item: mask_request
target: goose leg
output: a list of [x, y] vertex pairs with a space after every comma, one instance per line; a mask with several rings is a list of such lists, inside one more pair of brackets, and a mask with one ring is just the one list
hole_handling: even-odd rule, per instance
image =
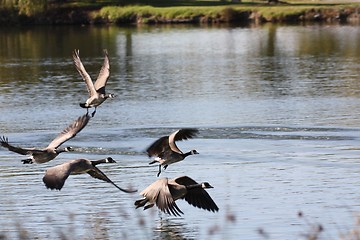
[[96, 112], [96, 106], [95, 109], [93, 113], [92, 112], [92, 117], [94, 117]]
[[157, 175], [158, 178], [161, 172], [161, 165], [159, 163], [159, 171]]

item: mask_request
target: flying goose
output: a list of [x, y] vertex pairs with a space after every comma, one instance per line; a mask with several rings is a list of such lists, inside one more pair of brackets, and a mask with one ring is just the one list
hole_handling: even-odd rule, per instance
[[89, 121], [90, 117], [87, 113], [77, 119], [60, 133], [45, 149], [27, 148], [16, 147], [9, 144], [8, 139], [6, 136], [0, 137], [0, 144], [4, 147], [13, 152], [23, 155], [30, 155], [27, 159], [21, 161], [25, 164], [38, 163], [44, 163], [49, 161], [55, 158], [59, 153], [73, 151], [72, 147], [59, 148], [60, 145], [74, 137], [86, 126]]
[[113, 98], [116, 96], [113, 94], [109, 94], [105, 93], [105, 87], [110, 74], [110, 68], [108, 55], [107, 50], [104, 50], [105, 58], [102, 67], [98, 76], [97, 80], [93, 84], [91, 77], [87, 72], [80, 59], [79, 54], [79, 50], [74, 50], [73, 54], [73, 58], [75, 66], [77, 70], [80, 74], [87, 85], [87, 89], [89, 93], [89, 97], [85, 103], [80, 103], [80, 106], [87, 109], [93, 107], [95, 108], [94, 113], [93, 111], [92, 116], [94, 116], [96, 112], [96, 108], [100, 105], [108, 98]]
[[129, 190], [121, 188], [113, 182], [101, 171], [95, 166], [102, 163], [115, 163], [117, 162], [110, 157], [107, 158], [93, 161], [86, 159], [80, 159], [72, 160], [56, 166], [50, 168], [46, 170], [45, 176], [43, 178], [43, 182], [45, 183], [46, 187], [52, 190], [56, 189], [61, 190], [67, 178], [71, 175], [87, 173], [94, 178], [96, 178], [112, 184], [120, 190], [127, 193], [132, 193], [138, 190]]
[[135, 201], [134, 205], [138, 208], [143, 206], [145, 210], [152, 207], [156, 204], [156, 205], [162, 212], [167, 213], [171, 215], [178, 216], [183, 213], [176, 204], [175, 201], [179, 199], [184, 199], [190, 204], [196, 207], [204, 209], [213, 212], [217, 212], [219, 209], [208, 193], [203, 189], [209, 188], [213, 188], [208, 182], [198, 183], [189, 177], [187, 176], [183, 176], [173, 179], [163, 178], [159, 179], [150, 185], [146, 188], [139, 194], [145, 198]]
[[175, 142], [178, 141], [190, 139], [198, 133], [198, 129], [184, 128], [174, 132], [169, 136], [164, 136], [160, 138], [147, 148], [147, 152], [149, 157], [157, 157], [153, 161], [148, 164], [153, 164], [157, 162], [159, 163], [159, 171], [157, 175], [158, 177], [161, 172], [161, 166], [163, 166], [164, 170], [171, 164], [181, 161], [185, 158], [190, 155], [199, 154], [196, 150], [192, 150], [188, 152], [184, 153], [178, 148]]

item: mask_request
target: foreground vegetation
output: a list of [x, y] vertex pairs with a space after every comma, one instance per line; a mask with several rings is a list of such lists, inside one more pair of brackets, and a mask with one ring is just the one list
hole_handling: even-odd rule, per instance
[[248, 23], [254, 21], [258, 23], [267, 22], [288, 22], [321, 21], [332, 22], [336, 21], [345, 22], [360, 22], [359, 14], [360, 4], [352, 3], [326, 3], [295, 1], [290, 1], [284, 2], [280, 1], [276, 4], [265, 1], [249, 1], [247, 2], [239, 0], [226, 1], [200, 0], [173, 0], [169, 1], [161, 0], [155, 0], [149, 1], [145, 0], [131, 1], [127, 0], [119, 1], [75, 1], [17, 0], [0, 0], [0, 24], [4, 25], [25, 24], [95, 24], [114, 23], [118, 24], [165, 23], [203, 23], [236, 22]]
[[[83, 224], [89, 228], [82, 229], [76, 228], [74, 223], [76, 219], [76, 215], [70, 213], [68, 217], [68, 222], [74, 224], [68, 224], [60, 228], [55, 232], [50, 231], [54, 228], [51, 221], [47, 224], [47, 232], [59, 239], [67, 240], [68, 239], [112, 239], [109, 233], [109, 229], [105, 225], [109, 222], [108, 213], [100, 213], [95, 215], [96, 217], [89, 217], [89, 220]], [[358, 215], [354, 216], [355, 223], [348, 229], [338, 229], [340, 235], [336, 236], [328, 235], [327, 230], [322, 224], [315, 222], [309, 218], [300, 210], [297, 215], [303, 228], [303, 230], [294, 236], [294, 239], [314, 240], [329, 239], [354, 240], [360, 240], [360, 219]], [[143, 217], [139, 216], [137, 220], [137, 225], [135, 224], [123, 231], [121, 239], [158, 239], [156, 238], [167, 239], [184, 239], [183, 234], [177, 227], [168, 223], [166, 217], [160, 227], [154, 227], [155, 221], [146, 221]], [[208, 239], [213, 239], [219, 236], [226, 240], [228, 233], [228, 226], [234, 226], [238, 222], [236, 216], [228, 211], [224, 219], [220, 219], [218, 224], [210, 226], [206, 230]], [[21, 223], [15, 223], [15, 231], [10, 238], [6, 231], [0, 230], [0, 239], [4, 240], [11, 239], [27, 240], [30, 239], [42, 239], [37, 233], [23, 227]], [[261, 227], [254, 230], [254, 236], [258, 236], [258, 239], [275, 239], [271, 233], [271, 229]], [[143, 235], [137, 236], [134, 238], [131, 232], [132, 228], [148, 229], [143, 231]], [[126, 215], [120, 215], [119, 220], [128, 221]]]

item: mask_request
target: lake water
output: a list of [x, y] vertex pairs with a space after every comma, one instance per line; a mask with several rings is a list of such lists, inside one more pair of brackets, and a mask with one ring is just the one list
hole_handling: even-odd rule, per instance
[[[85, 84], [73, 66], [71, 54], [74, 48], [80, 48], [80, 56], [89, 74], [96, 79], [103, 60], [102, 48], [108, 49], [111, 67], [111, 75], [106, 90], [117, 95], [99, 107], [95, 116], [84, 130], [63, 146], [73, 146], [77, 151], [60, 155], [54, 160], [45, 164], [22, 165], [21, 161], [24, 157], [0, 147], [0, 235], [10, 239], [26, 237], [33, 239], [304, 239], [313, 234], [320, 234], [320, 239], [335, 239], [349, 235], [352, 229], [360, 229], [357, 220], [360, 210], [360, 129], [359, 125], [360, 111], [360, 30], [359, 26], [323, 25], [295, 26], [266, 25], [257, 27], [239, 27], [141, 26], [136, 28], [104, 27], [41, 27], [0, 29], [0, 134], [7, 136], [12, 144], [25, 147], [45, 147], [65, 127], [85, 112], [78, 104], [88, 98]], [[207, 181], [215, 187], [207, 191], [221, 209], [217, 214], [195, 208], [180, 199], [177, 204], [185, 214], [181, 217], [170, 217], [154, 208], [146, 211], [134, 208], [133, 203], [141, 196], [120, 192], [110, 184], [94, 179], [86, 174], [69, 177], [61, 191], [51, 191], [45, 188], [42, 178], [47, 168], [72, 159], [83, 158], [94, 160], [110, 156], [118, 163], [98, 166], [120, 187], [133, 187], [140, 191], [157, 179], [157, 166], [148, 165], [149, 160], [144, 151], [155, 139], [183, 127], [197, 127], [200, 131], [197, 138], [177, 144], [185, 151], [196, 149], [200, 154], [168, 167], [159, 177], [173, 177], [188, 175], [198, 182]], [[319, 225], [323, 226], [323, 233], [316, 232]]]

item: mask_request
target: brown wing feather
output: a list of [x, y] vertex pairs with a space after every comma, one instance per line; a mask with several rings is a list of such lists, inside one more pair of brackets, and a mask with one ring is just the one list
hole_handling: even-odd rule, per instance
[[37, 150], [33, 148], [22, 148], [13, 146], [8, 143], [8, 138], [4, 136], [2, 137], [0, 137], [0, 142], [1, 146], [5, 147], [6, 148], [10, 151], [23, 155], [27, 155], [30, 154], [35, 151], [44, 152], [41, 150]]
[[183, 213], [179, 208], [175, 202], [171, 194], [168, 184], [167, 183], [160, 186], [160, 187], [157, 198], [156, 199], [156, 204], [158, 208], [162, 211], [171, 215], [178, 216]]
[[180, 176], [182, 177], [178, 177], [172, 180], [181, 185], [183, 185], [185, 186], [197, 184], [197, 182], [191, 178], [187, 176]]
[[150, 202], [151, 204], [155, 203], [158, 208], [163, 212], [172, 215], [178, 216], [183, 213], [178, 207], [175, 202], [171, 194], [168, 184], [168, 179], [166, 178], [161, 178], [151, 184], [140, 193], [140, 195], [144, 196], [147, 200], [148, 201], [143, 201], [141, 200], [136, 203], [140, 203], [145, 204], [146, 202]]
[[190, 128], [183, 128], [185, 129], [180, 129], [174, 137], [174, 141], [178, 141], [190, 139], [197, 135], [199, 131], [198, 129]]
[[71, 172], [73, 167], [73, 163], [77, 162], [75, 161], [70, 161], [50, 168], [46, 170], [45, 176], [43, 177], [43, 181], [45, 185], [47, 188], [61, 190], [66, 180], [69, 176]]
[[161, 153], [165, 151], [165, 150], [169, 148], [168, 141], [168, 136], [163, 136], [154, 142], [148, 147], [146, 151], [147, 151], [149, 157], [156, 156], [157, 156]]
[[[209, 211], [213, 211], [214, 212], [219, 210], [219, 209], [216, 204], [210, 196], [204, 189], [197, 188], [195, 189], [188, 190], [187, 194], [183, 197], [188, 203], [196, 207], [204, 209]], [[180, 176], [182, 177], [175, 178], [174, 181], [179, 184], [187, 186], [197, 184], [197, 182], [189, 177], [185, 176]]]
[[94, 85], [96, 91], [101, 92], [99, 93], [105, 94], [105, 87], [110, 74], [110, 65], [108, 55], [108, 53], [106, 49], [104, 51], [105, 56], [103, 64], [98, 76], [98, 77]]
[[149, 157], [156, 156], [158, 156], [164, 152], [169, 150], [170, 149], [181, 154], [182, 154], [181, 150], [176, 146], [175, 141], [177, 141], [186, 140], [194, 137], [198, 132], [198, 129], [186, 128], [185, 129], [181, 129], [174, 132], [169, 136], [164, 136], [160, 138], [154, 142], [148, 147], [146, 151], [147, 151]]
[[49, 175], [45, 175], [43, 178], [43, 181], [46, 187], [50, 189], [55, 190], [53, 189], [61, 190], [64, 185], [66, 179], [55, 178]]
[[75, 49], [73, 53], [73, 60], [76, 68], [79, 73], [82, 77], [85, 82], [90, 96], [96, 95], [97, 93], [93, 83], [90, 76], [87, 72], [80, 59], [79, 54], [79, 50], [77, 50]]
[[197, 129], [193, 129], [188, 128], [184, 129], [181, 129], [176, 131], [169, 136], [169, 145], [171, 150], [180, 154], [182, 154], [182, 152], [177, 146], [175, 142], [177, 141], [186, 140], [192, 138], [197, 134], [198, 130]]
[[106, 182], [110, 183], [120, 190], [127, 193], [132, 193], [138, 191], [136, 190], [129, 190], [121, 188], [118, 186], [105, 175], [101, 170], [96, 167], [93, 168], [93, 169], [87, 172], [90, 175], [94, 178], [102, 180]]
[[72, 138], [76, 136], [76, 134], [80, 132], [87, 124], [89, 121], [91, 117], [87, 114], [84, 115], [80, 117], [63, 130], [48, 146], [47, 148], [56, 148], [58, 147], [65, 142]]
[[209, 211], [213, 211], [214, 212], [219, 210], [219, 209], [216, 204], [207, 192], [203, 189], [192, 189], [188, 191], [189, 192], [185, 195], [184, 199], [190, 204], [196, 207], [204, 209]]

